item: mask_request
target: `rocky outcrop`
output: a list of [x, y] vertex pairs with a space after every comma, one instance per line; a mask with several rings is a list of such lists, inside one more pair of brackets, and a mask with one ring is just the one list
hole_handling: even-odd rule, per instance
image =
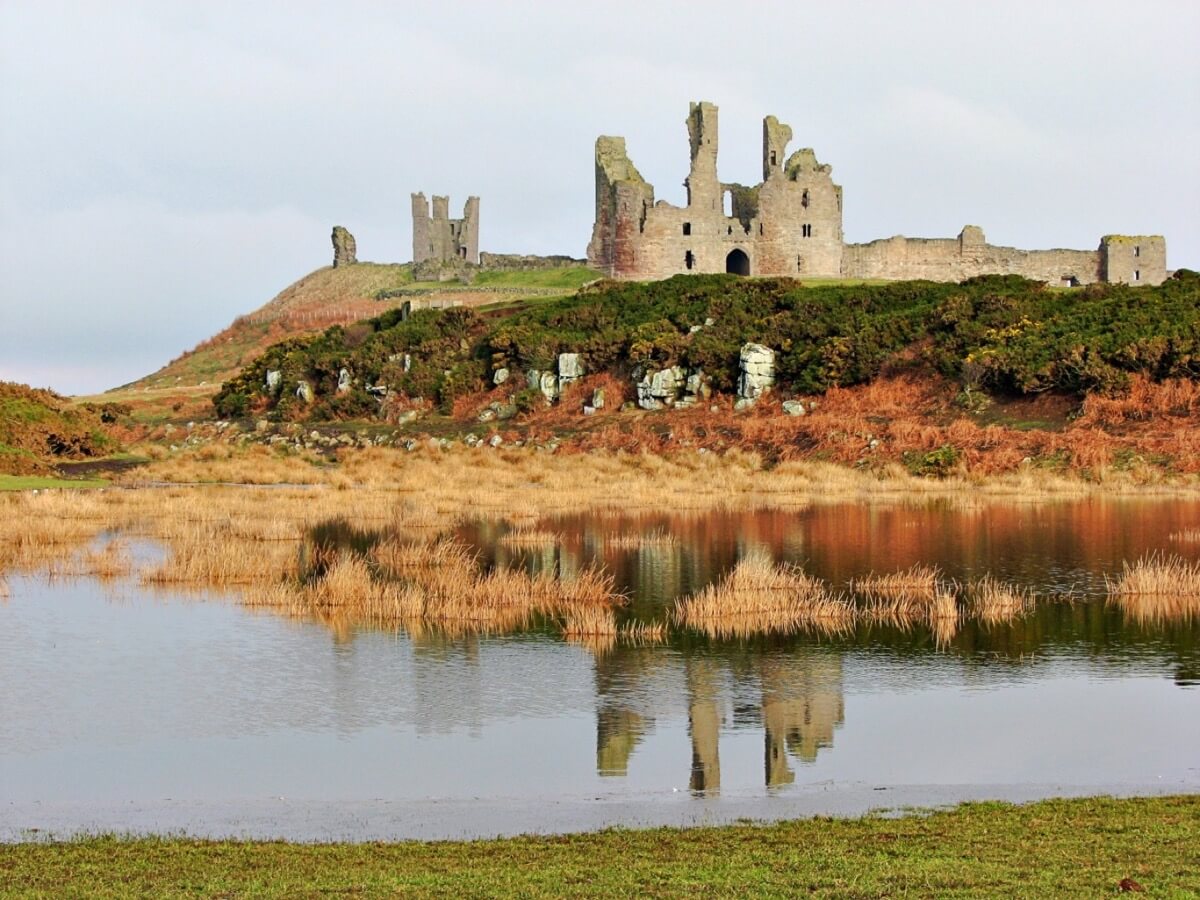
[[540, 390], [547, 403], [551, 403], [558, 398], [558, 379], [555, 373], [542, 371], [534, 369], [527, 372], [526, 377], [528, 388]]
[[747, 343], [742, 346], [739, 356], [740, 373], [737, 386], [738, 400], [736, 406], [742, 408], [753, 404], [773, 387], [775, 378], [775, 352], [769, 348], [757, 343]]
[[303, 402], [307, 404], [313, 402], [314, 394], [311, 386], [306, 380], [299, 380], [296, 387], [295, 396]]
[[265, 387], [268, 394], [275, 396], [279, 391], [282, 381], [282, 375], [280, 370], [267, 370], [265, 374]]
[[349, 391], [352, 386], [352, 376], [350, 370], [344, 367], [340, 369], [337, 387], [337, 393], [341, 394]]
[[663, 369], [645, 372], [636, 383], [637, 405], [645, 410], [657, 410], [675, 405], [685, 385], [686, 375], [681, 367], [677, 366]]
[[341, 226], [334, 226], [332, 233], [332, 241], [334, 252], [333, 267], [336, 268], [356, 263], [356, 243], [352, 234], [345, 228]]

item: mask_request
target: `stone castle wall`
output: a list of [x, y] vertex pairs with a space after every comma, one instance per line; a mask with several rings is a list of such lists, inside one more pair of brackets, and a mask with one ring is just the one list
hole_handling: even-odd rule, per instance
[[644, 180], [628, 156], [623, 137], [598, 137], [595, 156], [596, 219], [588, 249], [588, 263], [612, 278], [650, 280], [690, 273], [732, 272], [737, 274], [824, 278], [961, 280], [984, 274], [1013, 274], [1054, 284], [1071, 285], [1103, 281], [1158, 284], [1167, 278], [1165, 241], [1159, 236], [1105, 236], [1097, 250], [1024, 250], [987, 244], [981, 229], [967, 225], [956, 239], [912, 239], [898, 236], [865, 244], [844, 244], [842, 227], [842, 190], [809, 148], [784, 156], [793, 131], [770, 115], [763, 122], [763, 181], [752, 187], [720, 181], [717, 174], [718, 110], [712, 103], [692, 103], [687, 121], [691, 158], [685, 207], [654, 200], [654, 187]]
[[841, 277], [860, 279], [915, 279], [938, 281], [959, 281], [984, 274], [1012, 274], [1057, 285], [1089, 284], [1102, 280], [1100, 251], [1059, 249], [1031, 251], [985, 243], [981, 229], [968, 225], [957, 239], [913, 239], [900, 236], [868, 243], [845, 245]]

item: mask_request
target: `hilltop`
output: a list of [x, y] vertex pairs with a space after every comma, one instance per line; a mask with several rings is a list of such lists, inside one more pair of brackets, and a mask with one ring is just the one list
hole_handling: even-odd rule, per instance
[[525, 272], [480, 272], [469, 286], [455, 282], [415, 282], [411, 264], [386, 264], [358, 262], [351, 265], [323, 267], [301, 278], [256, 310], [236, 318], [229, 326], [176, 358], [156, 372], [105, 393], [79, 400], [128, 403], [137, 419], [144, 422], [211, 418], [210, 399], [219, 387], [277, 342], [316, 335], [333, 325], [354, 323], [410, 303], [415, 306], [483, 306], [537, 297], [560, 297], [596, 277], [596, 273], [579, 265]]

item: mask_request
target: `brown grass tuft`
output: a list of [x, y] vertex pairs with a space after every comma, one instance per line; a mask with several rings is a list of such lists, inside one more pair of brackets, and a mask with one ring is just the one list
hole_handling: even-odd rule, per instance
[[974, 615], [986, 624], [1005, 623], [1024, 616], [1031, 612], [1035, 604], [1035, 600], [1031, 591], [1026, 588], [1009, 585], [988, 574], [970, 585], [971, 608]]
[[1200, 561], [1187, 561], [1177, 556], [1166, 556], [1159, 552], [1141, 558], [1131, 565], [1126, 561], [1120, 578], [1115, 580], [1105, 577], [1110, 601], [1119, 605], [1128, 616], [1138, 621], [1153, 622], [1187, 620], [1200, 614]]

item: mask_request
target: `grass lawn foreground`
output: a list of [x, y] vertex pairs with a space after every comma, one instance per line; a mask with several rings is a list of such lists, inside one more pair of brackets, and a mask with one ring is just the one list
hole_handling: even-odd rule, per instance
[[1200, 889], [1200, 795], [1159, 798], [1050, 800], [1026, 805], [974, 803], [935, 813], [853, 819], [804, 819], [769, 825], [746, 824], [696, 829], [609, 830], [601, 833], [464, 842], [302, 844], [279, 842], [202, 841], [184, 838], [91, 837], [63, 843], [32, 843], [0, 846], [0, 894], [7, 896], [318, 896], [332, 894], [450, 896], [734, 896], [1105, 897], [1122, 893], [1121, 882], [1130, 878], [1150, 897], [1195, 897]]

